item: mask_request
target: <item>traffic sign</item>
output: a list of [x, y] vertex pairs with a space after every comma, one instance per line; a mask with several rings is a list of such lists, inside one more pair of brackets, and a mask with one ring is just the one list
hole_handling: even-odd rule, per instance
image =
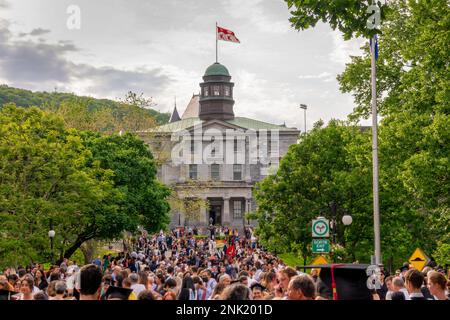
[[430, 260], [424, 253], [420, 248], [416, 248], [416, 249], [409, 259], [409, 263], [413, 265], [417, 270], [421, 271], [423, 268]]
[[316, 219], [312, 221], [312, 237], [315, 238], [325, 238], [329, 237], [329, 220], [323, 218], [321, 219]]
[[330, 244], [328, 239], [313, 239], [312, 244], [312, 252], [315, 253], [329, 253], [330, 249]]
[[[311, 265], [315, 265], [328, 264], [328, 262], [323, 256], [319, 256], [317, 257], [312, 261]], [[320, 274], [321, 269], [320, 268], [318, 268], [314, 270], [318, 270], [317, 271], [320, 276]]]
[[323, 256], [319, 256], [317, 257], [312, 261], [311, 265], [328, 264], [328, 262]]

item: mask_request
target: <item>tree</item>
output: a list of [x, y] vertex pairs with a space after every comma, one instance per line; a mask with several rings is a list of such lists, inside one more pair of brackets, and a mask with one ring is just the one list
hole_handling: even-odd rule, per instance
[[304, 30], [315, 26], [320, 21], [328, 23], [333, 30], [338, 29], [343, 33], [344, 39], [348, 40], [353, 37], [363, 36], [369, 38], [379, 31], [375, 28], [370, 30], [367, 26], [367, 22], [375, 12], [370, 7], [375, 1], [380, 9], [380, 20], [384, 19], [386, 12], [389, 9], [385, 1], [376, 1], [368, 0], [364, 1], [358, 0], [318, 0], [314, 1], [302, 0], [285, 0], [292, 16], [289, 20], [294, 28], [298, 30]]
[[[368, 174], [365, 178], [363, 174], [369, 170], [366, 164], [350, 167], [350, 143], [354, 144], [353, 148], [359, 145], [356, 141], [370, 140], [366, 133], [361, 133], [356, 127], [349, 127], [337, 121], [331, 121], [328, 126], [324, 128], [316, 127], [307, 135], [303, 137], [299, 144], [290, 146], [288, 153], [282, 159], [277, 173], [268, 177], [258, 184], [255, 189], [258, 206], [256, 214], [258, 221], [257, 231], [263, 244], [271, 250], [288, 250], [299, 251], [305, 263], [311, 252], [311, 220], [321, 215], [331, 218], [330, 205], [332, 201], [336, 201], [340, 207], [344, 208], [353, 216], [353, 224], [347, 229], [339, 228], [337, 242], [352, 248], [370, 237], [370, 230], [367, 226], [369, 222], [371, 183]], [[359, 255], [354, 251], [353, 259], [362, 257], [367, 258], [367, 251], [361, 250]], [[363, 153], [370, 153], [370, 148], [365, 147]], [[351, 227], [351, 232], [346, 231]]]
[[[450, 25], [450, 9], [446, 0], [418, 1], [401, 0], [387, 3], [380, 3], [382, 23], [379, 28], [369, 30], [366, 26], [367, 15], [366, 11], [371, 1], [317, 1], [287, 0], [292, 16], [290, 20], [294, 28], [301, 30], [314, 26], [319, 20], [329, 23], [332, 28], [340, 30], [346, 39], [358, 36], [370, 37], [375, 33], [380, 34], [379, 43], [380, 52], [377, 67], [378, 109], [383, 118], [379, 126], [380, 198], [382, 252], [385, 258], [389, 258], [391, 264], [403, 261], [417, 245], [430, 253], [434, 251], [439, 241], [447, 242], [450, 233], [448, 229], [450, 217], [448, 190], [450, 173], [449, 124], [450, 79], [448, 42]], [[352, 57], [352, 61], [338, 78], [342, 92], [352, 92], [357, 106], [349, 118], [354, 123], [369, 116], [371, 111], [370, 62], [370, 51], [367, 44], [363, 47], [364, 53], [359, 57]], [[354, 139], [349, 145], [349, 167], [356, 173], [341, 172], [339, 185], [358, 185], [370, 177], [370, 162], [369, 141]], [[358, 250], [366, 250], [365, 239], [354, 248], [358, 257]], [[370, 195], [360, 203], [369, 206]]]
[[[450, 219], [449, 201], [450, 153], [450, 110], [449, 105], [450, 97], [449, 56], [448, 43], [450, 20], [450, 10], [446, 1], [435, 0], [433, 1], [397, 1], [389, 4], [391, 9], [381, 28], [383, 35], [379, 40], [380, 54], [377, 64], [378, 70], [377, 86], [382, 89], [378, 98], [378, 105], [383, 118], [380, 127], [380, 192], [384, 191], [384, 195], [380, 197], [382, 209], [382, 229], [383, 239], [398, 239], [397, 248], [402, 247], [403, 253], [412, 252], [415, 246], [419, 246], [430, 254], [434, 251], [439, 241], [448, 242], [450, 233], [448, 228]], [[352, 61], [338, 78], [342, 92], [350, 92], [355, 96], [356, 107], [351, 117], [355, 121], [370, 114], [370, 87], [368, 83], [370, 56], [367, 46], [362, 57], [353, 57]], [[382, 246], [384, 251], [394, 248], [393, 243], [388, 246]], [[397, 230], [401, 230], [402, 237], [398, 237]], [[392, 228], [386, 228], [390, 223]]]
[[152, 230], [157, 230], [167, 223], [168, 204], [165, 200], [169, 191], [158, 183], [155, 177], [156, 170], [152, 161], [151, 154], [140, 139], [131, 135], [103, 137], [92, 133], [80, 133], [73, 129], [66, 130], [62, 119], [50, 113], [34, 108], [25, 109], [7, 105], [0, 110], [0, 216], [2, 223], [0, 227], [0, 262], [5, 265], [41, 261], [49, 258], [48, 232], [51, 219], [56, 232], [55, 249], [61, 256], [69, 257], [86, 241], [93, 239], [111, 239], [121, 235], [122, 230], [135, 231], [138, 225], [142, 225]]

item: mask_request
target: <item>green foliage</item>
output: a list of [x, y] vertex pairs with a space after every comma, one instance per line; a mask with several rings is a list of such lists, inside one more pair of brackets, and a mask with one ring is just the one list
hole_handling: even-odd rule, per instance
[[436, 250], [434, 251], [433, 256], [436, 262], [440, 265], [444, 267], [450, 265], [450, 243], [438, 242], [438, 245], [436, 246]]
[[[257, 233], [260, 237], [263, 244], [271, 250], [299, 252], [303, 259], [307, 259], [311, 252], [311, 220], [320, 215], [330, 217], [330, 203], [335, 200], [339, 206], [347, 210], [353, 216], [353, 224], [347, 229], [341, 228], [338, 232], [338, 239], [350, 247], [354, 246], [362, 239], [370, 238], [370, 230], [367, 226], [366, 216], [370, 213], [370, 196], [371, 184], [370, 177], [363, 178], [362, 173], [368, 171], [367, 164], [363, 162], [355, 166], [349, 166], [350, 162], [357, 162], [349, 152], [354, 148], [359, 152], [370, 151], [365, 146], [364, 142], [369, 140], [368, 134], [359, 132], [357, 128], [349, 127], [337, 121], [332, 121], [326, 128], [315, 128], [296, 145], [292, 145], [280, 164], [278, 172], [257, 184], [255, 191], [258, 204], [258, 224]], [[362, 255], [367, 258], [367, 251]]]
[[286, 265], [291, 267], [294, 268], [298, 266], [302, 266], [303, 264], [303, 260], [299, 257], [298, 257], [296, 253], [288, 252], [290, 253], [282, 253], [278, 254], [278, 256]]
[[[450, 241], [450, 106], [450, 75], [449, 64], [450, 8], [446, 0], [420, 1], [402, 1], [389, 2], [389, 10], [385, 10], [379, 43], [380, 55], [377, 64], [378, 105], [382, 118], [379, 128], [379, 139], [381, 238], [383, 261], [397, 266], [407, 259], [417, 246], [434, 255], [444, 264], [448, 259], [448, 245]], [[267, 178], [256, 187], [259, 225], [257, 231], [265, 245], [274, 250], [298, 252], [304, 257], [310, 255], [310, 221], [333, 199], [354, 218], [351, 226], [338, 228], [338, 242], [345, 249], [338, 252], [342, 260], [368, 262], [373, 249], [371, 142], [370, 131], [358, 133], [353, 129], [332, 122], [326, 127], [318, 125], [296, 145], [292, 146], [282, 162], [278, 173]], [[296, 29], [306, 29], [320, 20], [330, 23], [332, 28], [341, 30], [346, 38], [365, 34], [361, 13], [368, 4], [365, 0], [358, 5], [353, 1], [288, 1], [288, 5], [294, 9], [291, 21]], [[370, 54], [366, 43], [363, 56], [354, 58], [338, 78], [342, 92], [352, 92], [357, 106], [349, 119], [353, 124], [371, 113]]]
[[4, 104], [12, 103], [22, 107], [28, 107], [37, 106], [42, 109], [56, 112], [62, 115], [68, 127], [83, 130], [90, 130], [102, 132], [119, 132], [120, 130], [131, 131], [137, 129], [149, 129], [144, 126], [149, 126], [155, 123], [160, 124], [164, 124], [168, 122], [170, 114], [166, 113], [161, 113], [151, 108], [155, 106], [151, 99], [147, 99], [140, 95], [129, 92], [124, 100], [119, 102], [106, 99], [97, 99], [90, 97], [81, 97], [70, 93], [48, 92], [33, 92], [26, 90], [9, 87], [6, 85], [0, 85], [0, 109]]
[[55, 252], [60, 256], [70, 257], [84, 242], [93, 239], [110, 239], [121, 236], [122, 230], [135, 231], [138, 225], [143, 225], [154, 231], [167, 223], [168, 204], [165, 200], [169, 192], [155, 178], [156, 171], [151, 154], [140, 139], [130, 134], [106, 136], [86, 132], [80, 133], [73, 129], [66, 130], [62, 119], [51, 113], [42, 111], [37, 108], [18, 108], [13, 105], [7, 105], [0, 110], [0, 221], [0, 261], [2, 265], [11, 265], [24, 264], [33, 261], [49, 261], [50, 257], [48, 231], [52, 220], [56, 232], [55, 241]]
[[[358, 0], [285, 0], [292, 16], [290, 20], [293, 27], [298, 30], [304, 30], [315, 26], [320, 21], [324, 22], [329, 24], [333, 30], [338, 29], [343, 33], [345, 39], [349, 39], [355, 36], [361, 36], [370, 37], [378, 31], [375, 29], [369, 29], [367, 26], [367, 21], [374, 11], [368, 11], [369, 6], [375, 1], [369, 0], [364, 1]], [[389, 8], [383, 1], [376, 1], [380, 9], [381, 19], [384, 19], [386, 12]]]

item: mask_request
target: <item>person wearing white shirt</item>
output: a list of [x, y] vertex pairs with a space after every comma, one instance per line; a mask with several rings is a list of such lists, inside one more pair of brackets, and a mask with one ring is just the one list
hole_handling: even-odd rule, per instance
[[405, 300], [410, 300], [410, 297], [408, 292], [404, 285], [404, 282], [402, 278], [400, 277], [395, 277], [392, 282], [393, 286], [393, 291], [396, 292], [400, 291], [401, 292], [405, 295]]

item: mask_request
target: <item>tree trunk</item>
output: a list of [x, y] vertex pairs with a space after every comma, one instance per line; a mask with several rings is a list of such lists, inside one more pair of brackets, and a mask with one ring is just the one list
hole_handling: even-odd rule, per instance
[[90, 262], [93, 261], [93, 257], [95, 253], [96, 246], [96, 242], [92, 239], [88, 241], [86, 241], [81, 247], [80, 245], [80, 249], [84, 255], [85, 263], [86, 264], [92, 263]]
[[[74, 243], [74, 244], [67, 249], [64, 253], [64, 254], [63, 258], [65, 258], [69, 259], [74, 253], [85, 241], [90, 240], [88, 239], [82, 239], [78, 238]], [[57, 260], [57, 264], [61, 264], [61, 263], [63, 259], [61, 259], [58, 262]]]

